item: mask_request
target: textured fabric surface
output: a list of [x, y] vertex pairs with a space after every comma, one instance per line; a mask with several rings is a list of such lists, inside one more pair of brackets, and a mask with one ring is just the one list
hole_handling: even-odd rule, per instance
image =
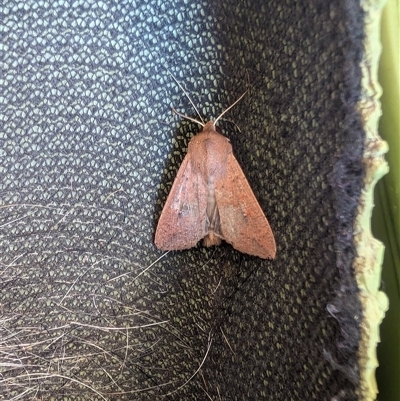
[[[354, 256], [352, 227], [363, 177], [361, 159], [364, 134], [355, 106], [359, 95], [362, 15], [357, 1], [190, 1], [167, 2], [160, 0], [111, 2], [81, 1], [6, 2], [0, 9], [1, 20], [0, 239], [0, 391], [4, 399], [67, 400], [353, 400], [357, 399], [358, 376], [356, 358], [361, 317], [351, 265]], [[240, 254], [226, 244], [209, 250], [202, 247], [163, 255], [152, 245], [156, 223], [190, 139], [200, 128], [171, 114], [171, 107], [194, 117], [194, 110], [170, 73], [183, 85], [205, 118], [214, 118], [249, 88], [249, 92], [219, 125], [230, 139], [235, 153], [276, 235], [277, 257], [273, 262]]]

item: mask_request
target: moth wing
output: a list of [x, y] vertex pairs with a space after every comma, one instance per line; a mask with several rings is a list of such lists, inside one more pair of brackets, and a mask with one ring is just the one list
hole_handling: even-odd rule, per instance
[[265, 258], [274, 259], [276, 252], [276, 246], [274, 236], [269, 224], [240, 166], [231, 152], [228, 157], [226, 174], [217, 180], [215, 186], [215, 193], [220, 219], [220, 229], [224, 240], [233, 245], [233, 247], [241, 252]]
[[190, 154], [188, 153], [184, 159], [173, 184], [160, 217], [156, 231], [155, 238], [155, 244], [159, 249], [166, 250], [174, 250], [187, 249], [196, 245], [208, 232], [206, 211], [207, 201], [207, 189], [206, 184], [201, 176], [196, 170], [191, 162]]

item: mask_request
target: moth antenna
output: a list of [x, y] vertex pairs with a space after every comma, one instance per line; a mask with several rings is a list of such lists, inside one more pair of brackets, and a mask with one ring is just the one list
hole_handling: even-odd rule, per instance
[[172, 111], [179, 116], [183, 118], [187, 119], [196, 123], [202, 126], [203, 128], [205, 125], [204, 123], [199, 121], [195, 119], [185, 115], [177, 111], [176, 109], [172, 108]]
[[236, 101], [220, 114], [214, 122], [215, 125], [219, 119], [233, 107], [245, 96], [248, 91], [247, 89]]
[[206, 125], [205, 124], [205, 123], [195, 104], [194, 103], [187, 92], [177, 79], [174, 76], [170, 71], [168, 71], [171, 76], [185, 94], [188, 99], [195, 110], [198, 116], [200, 117], [201, 123], [198, 122], [198, 121], [184, 115], [177, 113], [176, 110], [173, 109], [175, 113], [181, 116], [190, 120], [198, 123], [202, 126]]

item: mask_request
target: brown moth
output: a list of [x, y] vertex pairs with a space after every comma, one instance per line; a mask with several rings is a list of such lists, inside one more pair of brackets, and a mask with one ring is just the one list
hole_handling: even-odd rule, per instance
[[[180, 250], [194, 247], [202, 238], [205, 246], [219, 245], [223, 239], [241, 252], [263, 258], [274, 259], [276, 254], [276, 246], [274, 236], [269, 224], [249, 185], [245, 176], [234, 155], [229, 139], [218, 132], [215, 123], [245, 95], [246, 91], [240, 98], [222, 113], [215, 121], [201, 122], [174, 111], [179, 115], [200, 124], [203, 128], [201, 132], [194, 136], [188, 144], [188, 151], [180, 167], [159, 220], [155, 236], [155, 245], [162, 250]], [[201, 117], [191, 99], [189, 99], [201, 119]]]

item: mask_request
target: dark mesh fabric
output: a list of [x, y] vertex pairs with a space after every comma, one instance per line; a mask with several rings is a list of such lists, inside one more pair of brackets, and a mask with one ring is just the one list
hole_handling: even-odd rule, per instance
[[[359, 383], [356, 355], [359, 338], [360, 308], [351, 267], [354, 255], [352, 230], [363, 174], [361, 160], [364, 135], [356, 107], [360, 92], [360, 72], [358, 66], [362, 53], [362, 14], [358, 2], [234, 0], [202, 2], [189, 0], [101, 1], [6, 1], [0, 8], [1, 23], [0, 236], [0, 399], [53, 400], [356, 400]], [[233, 144], [234, 151], [274, 231], [277, 243], [277, 258], [272, 262], [238, 253], [228, 245], [170, 253], [164, 256], [152, 245], [156, 223], [188, 143], [200, 127], [171, 114], [171, 107], [195, 117], [192, 106], [169, 72], [181, 82], [205, 118], [214, 118], [249, 88], [249, 92], [220, 125]]]

